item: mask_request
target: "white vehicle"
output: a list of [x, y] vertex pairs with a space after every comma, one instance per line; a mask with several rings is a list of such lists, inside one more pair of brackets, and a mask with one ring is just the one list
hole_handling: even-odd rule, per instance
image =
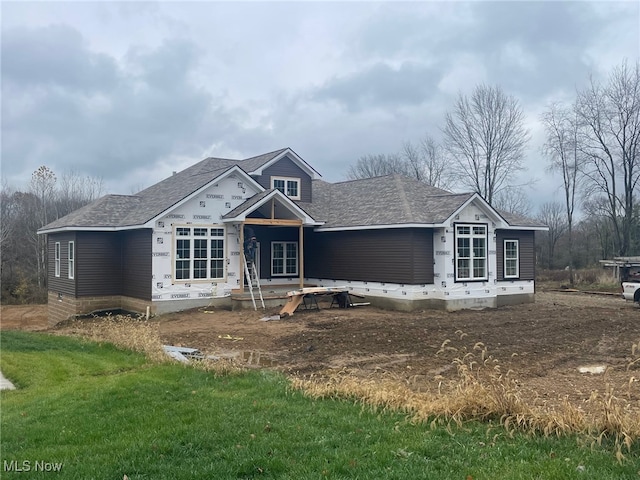
[[612, 268], [615, 275], [621, 282], [622, 296], [626, 301], [631, 301], [640, 305], [640, 256], [627, 256], [623, 257], [615, 257], [611, 260], [601, 260], [600, 263], [607, 268]]
[[633, 280], [622, 282], [622, 295], [624, 299], [628, 301], [632, 301], [637, 303], [640, 302], [640, 279], [636, 280]]

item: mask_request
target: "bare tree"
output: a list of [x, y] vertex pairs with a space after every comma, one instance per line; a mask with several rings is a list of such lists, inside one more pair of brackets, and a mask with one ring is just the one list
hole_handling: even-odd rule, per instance
[[82, 176], [74, 171], [70, 171], [63, 174], [61, 177], [56, 190], [55, 200], [56, 218], [62, 217], [96, 199], [102, 194], [103, 188], [103, 180], [100, 178], [96, 178], [88, 176]]
[[[30, 190], [33, 195], [34, 204], [32, 206], [32, 214], [37, 221], [37, 228], [44, 226], [53, 218], [55, 187], [57, 177], [51, 169], [45, 166], [40, 166], [37, 170], [33, 172], [30, 184]], [[29, 234], [35, 253], [37, 261], [37, 282], [39, 288], [46, 284], [47, 242], [45, 235], [37, 235], [37, 231], [30, 231]]]
[[546, 141], [543, 147], [543, 151], [550, 158], [549, 171], [560, 172], [562, 176], [566, 218], [567, 222], [569, 259], [569, 272], [570, 284], [574, 285], [574, 271], [573, 230], [574, 215], [576, 204], [576, 194], [581, 180], [580, 171], [584, 162], [584, 157], [579, 148], [578, 140], [579, 130], [575, 109], [570, 109], [558, 103], [552, 105], [541, 115], [541, 120], [544, 126], [546, 134]]
[[406, 164], [400, 156], [396, 154], [379, 154], [373, 155], [371, 154], [360, 157], [355, 164], [349, 166], [347, 173], [347, 179], [357, 179], [368, 178], [392, 174], [396, 173], [406, 175], [409, 173]]
[[587, 192], [592, 198], [599, 196], [605, 200], [606, 210], [614, 231], [617, 253], [622, 256], [628, 255], [631, 244], [631, 233], [634, 220], [634, 193], [640, 179], [640, 62], [636, 61], [635, 66], [629, 66], [626, 61], [613, 70], [605, 84], [597, 82], [592, 78], [589, 87], [578, 93], [576, 112], [581, 125], [579, 143], [581, 152], [585, 154], [586, 160], [584, 171], [589, 187]]
[[550, 201], [541, 205], [537, 218], [544, 224], [548, 226], [549, 230], [542, 235], [546, 238], [546, 246], [548, 258], [548, 269], [554, 268], [555, 250], [558, 241], [567, 229], [567, 222], [564, 213], [564, 209], [561, 203], [556, 201]]
[[608, 201], [603, 197], [596, 197], [591, 200], [588, 200], [583, 203], [583, 207], [585, 214], [585, 219], [581, 223], [585, 231], [588, 229], [590, 235], [594, 237], [598, 243], [600, 259], [607, 258], [616, 255], [617, 249], [617, 242], [613, 222], [608, 212]]
[[510, 184], [514, 175], [523, 169], [523, 154], [529, 138], [528, 132], [524, 127], [524, 114], [518, 102], [515, 98], [504, 93], [500, 87], [480, 85], [475, 88], [470, 98], [460, 94], [452, 112], [447, 112], [444, 130], [445, 147], [452, 157], [456, 173], [462, 183], [484, 197], [489, 204], [493, 204], [495, 195]]
[[532, 209], [532, 203], [522, 189], [504, 189], [495, 195], [494, 206], [496, 209], [518, 215], [524, 217], [530, 216]]
[[409, 141], [404, 142], [401, 152], [401, 157], [406, 163], [406, 168], [411, 177], [428, 184], [445, 190], [450, 188], [452, 182], [449, 174], [447, 161], [444, 149], [430, 135], [426, 134], [419, 142], [417, 146]]
[[365, 155], [359, 158], [355, 165], [350, 165], [347, 174], [347, 178], [351, 180], [355, 180], [359, 178], [365, 178], [378, 177], [382, 175], [388, 175], [394, 173], [399, 173], [403, 175], [407, 174], [406, 164], [399, 155], [393, 154], [388, 155], [382, 154], [376, 155]]
[[10, 237], [15, 227], [16, 208], [13, 195], [13, 189], [9, 187], [5, 178], [2, 181], [2, 186], [0, 192], [0, 248], [2, 248]]

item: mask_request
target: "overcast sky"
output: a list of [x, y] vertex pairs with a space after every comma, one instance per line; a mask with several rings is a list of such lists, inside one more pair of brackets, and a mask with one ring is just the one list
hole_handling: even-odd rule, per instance
[[417, 142], [426, 132], [439, 139], [444, 116], [460, 92], [469, 93], [479, 83], [498, 85], [521, 102], [531, 134], [525, 178], [538, 178], [537, 188], [528, 192], [536, 204], [552, 198], [561, 181], [545, 173], [546, 162], [539, 150], [543, 138], [538, 116], [552, 100], [571, 100], [591, 75], [603, 78], [626, 58], [633, 62], [640, 57], [640, 2], [598, 2], [334, 2], [92, 2], [3, 2], [2, 8], [2, 175], [14, 188], [25, 188], [34, 170], [44, 164], [59, 175], [69, 171], [104, 179], [105, 193], [134, 193], [208, 156], [245, 158], [289, 146], [331, 182], [345, 179], [348, 166], [363, 155], [398, 152], [405, 140]]

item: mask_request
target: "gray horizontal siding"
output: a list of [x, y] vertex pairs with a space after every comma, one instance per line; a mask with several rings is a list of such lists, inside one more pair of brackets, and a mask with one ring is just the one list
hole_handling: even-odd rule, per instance
[[498, 280], [504, 280], [504, 240], [519, 240], [519, 280], [535, 280], [535, 244], [533, 231], [516, 231], [496, 230], [497, 277]]
[[138, 230], [121, 232], [122, 248], [122, 294], [128, 296], [145, 300], [151, 300], [152, 270], [152, 229]]
[[305, 277], [341, 280], [383, 282], [405, 284], [432, 284], [434, 279], [433, 264], [433, 233], [431, 229], [383, 229], [379, 230], [364, 230], [341, 232], [309, 232], [305, 241]]
[[118, 295], [122, 294], [121, 240], [118, 232], [77, 232], [77, 264], [76, 268], [77, 276], [77, 296], [87, 296]]
[[[47, 274], [48, 280], [48, 289], [55, 292], [75, 296], [76, 292], [77, 266], [77, 244], [75, 232], [62, 232], [64, 233], [49, 234], [47, 240], [48, 259], [47, 264], [48, 270]], [[70, 241], [76, 242], [76, 274], [74, 279], [68, 279], [68, 246]], [[60, 268], [60, 277], [55, 277], [55, 243], [60, 242], [60, 251], [61, 255]]]
[[262, 175], [254, 177], [264, 188], [271, 189], [271, 177], [291, 177], [300, 179], [300, 201], [305, 202], [312, 202], [312, 181], [310, 176], [288, 157], [285, 157], [280, 160], [263, 171]]
[[151, 229], [120, 232], [77, 232], [77, 263], [76, 267], [77, 289], [77, 296], [91, 296], [124, 295], [147, 300], [151, 299], [151, 278], [152, 274], [151, 253]]

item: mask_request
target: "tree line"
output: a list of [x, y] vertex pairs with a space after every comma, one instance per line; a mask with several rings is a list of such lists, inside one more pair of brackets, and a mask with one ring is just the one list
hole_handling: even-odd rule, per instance
[[590, 78], [587, 87], [578, 90], [572, 102], [558, 102], [548, 105], [540, 118], [545, 134], [545, 142], [541, 152], [547, 163], [547, 169], [561, 177], [562, 200], [545, 201], [535, 213], [524, 191], [529, 182], [518, 184], [516, 180], [524, 167], [523, 162], [530, 139], [523, 110], [518, 100], [498, 86], [478, 85], [470, 95], [459, 94], [453, 106], [446, 114], [440, 130], [442, 139], [439, 143], [429, 133], [416, 143], [406, 141], [398, 153], [383, 155], [365, 155], [349, 168], [347, 176], [352, 179], [395, 173], [403, 174], [443, 189], [464, 189], [476, 192], [495, 208], [524, 216], [534, 216], [549, 227], [549, 231], [539, 235], [538, 258], [540, 263], [548, 268], [568, 267], [573, 283], [573, 268], [591, 265], [604, 257], [637, 255], [640, 250], [637, 193], [640, 171], [640, 63], [624, 61], [611, 70], [605, 80]]
[[47, 254], [46, 235], [37, 235], [37, 229], [95, 200], [103, 193], [103, 183], [101, 179], [80, 175], [74, 172], [65, 173], [59, 178], [49, 167], [41, 166], [34, 172], [25, 191], [17, 190], [3, 182], [0, 192], [0, 247], [2, 255], [0, 261], [1, 299], [3, 304], [14, 303], [46, 303], [47, 295], [46, 281]]

